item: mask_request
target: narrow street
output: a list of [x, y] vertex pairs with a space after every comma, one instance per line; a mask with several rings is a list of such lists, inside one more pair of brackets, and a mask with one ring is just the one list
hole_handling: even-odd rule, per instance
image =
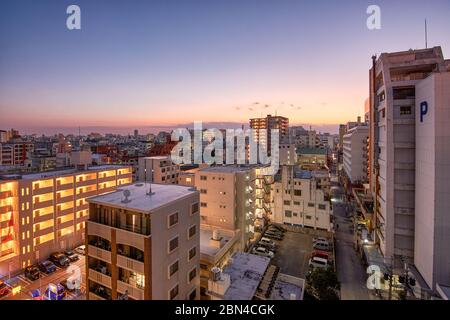
[[346, 211], [346, 204], [342, 201], [343, 189], [336, 182], [333, 187], [335, 192], [334, 196], [336, 200], [333, 206], [333, 211], [335, 218], [335, 223], [339, 226], [335, 234], [336, 240], [336, 265], [338, 278], [341, 284], [341, 300], [367, 300], [375, 298], [369, 292], [366, 286], [367, 275], [363, 266], [353, 247], [353, 235], [352, 224], [350, 220], [351, 213]]

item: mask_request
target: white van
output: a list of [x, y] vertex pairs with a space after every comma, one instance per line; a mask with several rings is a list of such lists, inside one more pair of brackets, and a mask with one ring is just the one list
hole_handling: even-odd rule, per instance
[[327, 268], [328, 266], [328, 261], [325, 259], [318, 257], [314, 257], [309, 260], [309, 266], [313, 268], [313, 269], [318, 268]]

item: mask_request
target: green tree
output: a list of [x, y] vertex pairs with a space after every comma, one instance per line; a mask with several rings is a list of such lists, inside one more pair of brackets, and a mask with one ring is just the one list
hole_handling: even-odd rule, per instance
[[309, 297], [314, 298], [320, 300], [338, 300], [339, 298], [338, 293], [340, 289], [340, 284], [338, 280], [335, 272], [330, 269], [316, 268], [307, 277], [307, 283], [306, 292]]

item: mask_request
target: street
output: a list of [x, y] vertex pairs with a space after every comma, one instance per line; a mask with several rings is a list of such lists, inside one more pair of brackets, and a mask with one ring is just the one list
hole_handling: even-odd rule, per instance
[[7, 297], [2, 298], [2, 300], [24, 300], [31, 299], [29, 292], [32, 290], [39, 289], [43, 295], [49, 283], [55, 284], [55, 285], [75, 274], [79, 269], [81, 277], [81, 289], [77, 292], [67, 292], [66, 299], [69, 300], [85, 300], [85, 284], [84, 282], [86, 273], [85, 270], [85, 256], [79, 255], [79, 260], [73, 263], [67, 268], [61, 268], [57, 267], [57, 270], [51, 274], [47, 274], [40, 272], [40, 279], [32, 281], [25, 277], [23, 273], [17, 276], [20, 281], [21, 288], [21, 292], [15, 295], [10, 295]]
[[333, 211], [335, 218], [335, 223], [339, 226], [336, 231], [335, 235], [336, 241], [336, 264], [338, 279], [341, 284], [341, 300], [366, 300], [373, 299], [366, 286], [367, 275], [359, 257], [356, 253], [353, 246], [353, 237], [352, 224], [349, 219], [351, 216], [351, 212], [347, 213], [346, 206], [342, 199], [343, 191], [341, 186], [334, 184], [335, 194], [334, 196], [336, 200], [333, 206]]

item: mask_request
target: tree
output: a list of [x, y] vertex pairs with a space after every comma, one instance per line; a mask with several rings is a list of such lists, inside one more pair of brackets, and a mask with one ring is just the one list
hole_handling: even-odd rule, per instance
[[340, 289], [340, 284], [337, 278], [336, 273], [329, 268], [326, 269], [322, 268], [317, 268], [308, 274], [307, 279], [307, 284], [306, 291], [307, 295], [316, 299], [321, 300], [339, 300], [338, 292]]

